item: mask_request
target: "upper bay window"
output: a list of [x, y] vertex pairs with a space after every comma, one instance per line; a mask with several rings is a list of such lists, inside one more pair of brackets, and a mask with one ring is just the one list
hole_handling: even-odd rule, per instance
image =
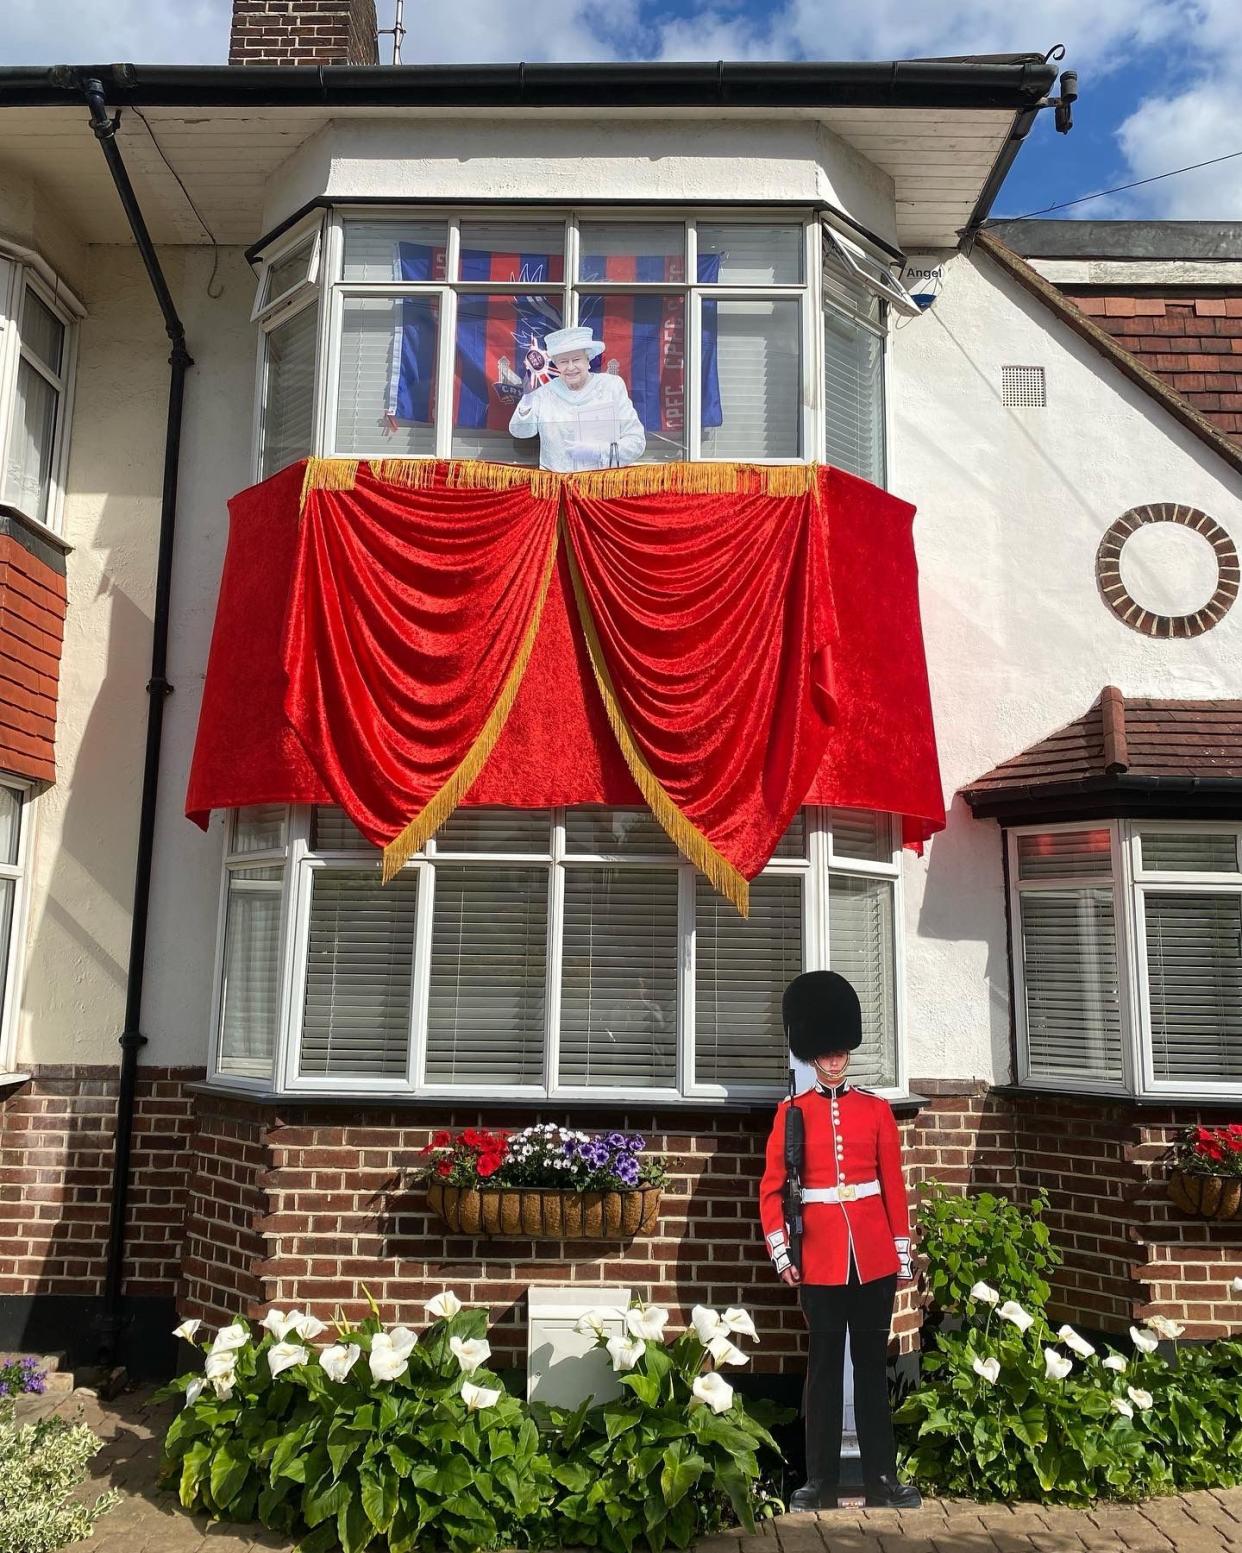
[[65, 293], [49, 284], [32, 267], [0, 257], [0, 500], [29, 518], [57, 528], [66, 457], [70, 383], [75, 341], [74, 316]]

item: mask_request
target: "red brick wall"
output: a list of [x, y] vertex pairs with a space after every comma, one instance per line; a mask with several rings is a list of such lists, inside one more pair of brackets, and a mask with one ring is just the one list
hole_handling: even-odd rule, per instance
[[44, 783], [55, 780], [54, 745], [59, 670], [66, 605], [65, 578], [9, 536], [0, 534], [0, 768]]
[[356, 64], [373, 65], [378, 62], [375, 0], [234, 0], [229, 57], [230, 65], [277, 65]]

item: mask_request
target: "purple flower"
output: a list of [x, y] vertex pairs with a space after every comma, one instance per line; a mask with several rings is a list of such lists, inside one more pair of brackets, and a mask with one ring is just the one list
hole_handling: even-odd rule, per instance
[[608, 1165], [610, 1156], [607, 1145], [597, 1140], [583, 1146], [582, 1154], [587, 1163], [594, 1169], [602, 1169]]
[[618, 1179], [627, 1186], [632, 1186], [637, 1183], [639, 1174], [638, 1162], [631, 1153], [618, 1156], [613, 1167], [614, 1172]]
[[636, 1154], [642, 1152], [647, 1147], [646, 1142], [641, 1135], [635, 1134], [630, 1137], [628, 1142], [628, 1146], [632, 1152]]
[[631, 1139], [629, 1135], [615, 1130], [606, 1134], [603, 1140], [612, 1151], [617, 1152], [628, 1149], [631, 1145]]

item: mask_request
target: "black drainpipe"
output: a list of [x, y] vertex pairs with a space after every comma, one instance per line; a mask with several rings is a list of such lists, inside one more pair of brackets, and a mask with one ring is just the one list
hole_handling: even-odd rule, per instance
[[90, 77], [81, 83], [94, 133], [99, 142], [158, 303], [171, 344], [170, 367], [150, 672], [148, 709], [124, 1023], [119, 1040], [121, 1053], [103, 1309], [99, 1325], [99, 1360], [109, 1369], [115, 1362], [124, 1321], [122, 1310], [126, 1216], [132, 1146], [133, 1114], [139, 1052], [148, 1039], [140, 1030], [159, 772], [165, 698], [173, 690], [166, 677], [173, 551], [185, 376], [193, 362], [186, 348], [185, 333], [116, 141], [119, 116], [109, 118], [102, 81]]

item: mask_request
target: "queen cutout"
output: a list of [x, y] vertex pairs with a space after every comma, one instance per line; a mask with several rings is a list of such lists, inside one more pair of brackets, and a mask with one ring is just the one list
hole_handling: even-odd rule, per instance
[[[509, 430], [516, 438], [540, 437], [540, 467], [564, 473], [634, 464], [645, 452], [646, 436], [622, 378], [615, 371], [592, 372], [590, 364], [606, 350], [603, 342], [593, 339], [591, 328], [582, 326], [553, 331], [545, 337], [542, 350], [533, 344], [524, 361], [526, 390], [511, 417]], [[548, 381], [540, 381], [550, 361], [554, 374]]]

